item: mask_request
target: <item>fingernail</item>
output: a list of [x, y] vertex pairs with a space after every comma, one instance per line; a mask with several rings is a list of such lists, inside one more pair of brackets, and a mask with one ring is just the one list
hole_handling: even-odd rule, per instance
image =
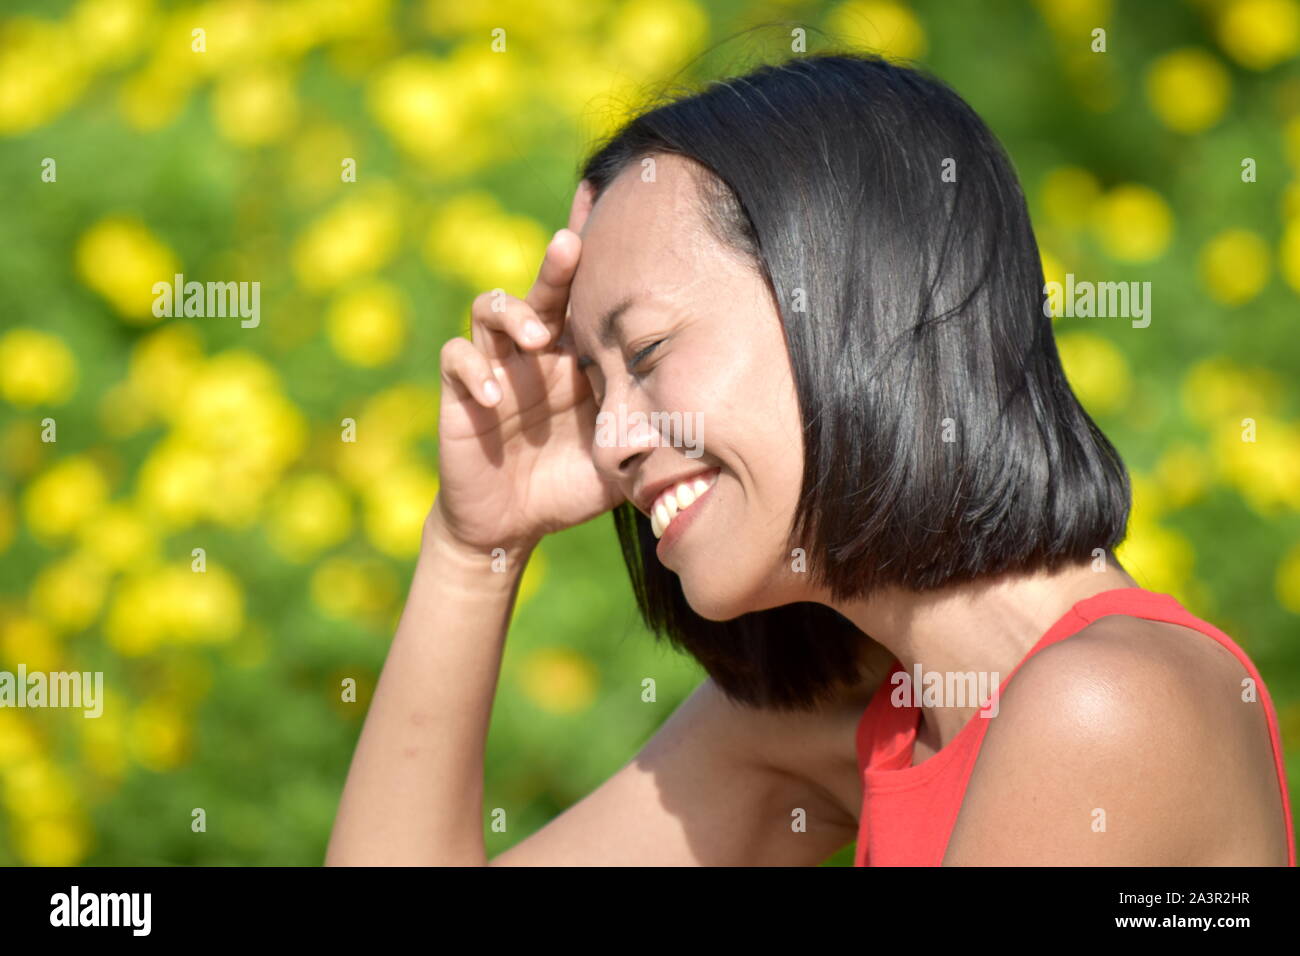
[[523, 328], [523, 334], [526, 340], [531, 341], [540, 341], [544, 339], [548, 336], [548, 332], [542, 324], [534, 319], [527, 319]]
[[503, 396], [500, 386], [493, 379], [489, 379], [484, 381], [483, 390], [486, 396], [494, 403], [499, 402]]

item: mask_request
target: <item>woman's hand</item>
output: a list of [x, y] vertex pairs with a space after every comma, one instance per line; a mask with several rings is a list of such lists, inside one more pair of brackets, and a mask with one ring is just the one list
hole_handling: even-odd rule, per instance
[[[498, 547], [517, 552], [531, 549], [543, 535], [584, 522], [622, 503], [624, 493], [597, 473], [591, 452], [597, 413], [593, 396], [570, 343], [557, 345], [563, 332], [570, 286], [581, 252], [580, 231], [593, 202], [591, 185], [583, 180], [574, 198], [568, 227], [551, 241], [532, 289], [523, 300], [497, 292], [484, 292], [472, 305], [472, 341], [461, 336], [446, 342], [441, 353], [442, 390], [439, 431], [439, 491], [427, 523], [465, 547], [486, 552]], [[546, 330], [542, 337], [529, 337], [533, 321]]]

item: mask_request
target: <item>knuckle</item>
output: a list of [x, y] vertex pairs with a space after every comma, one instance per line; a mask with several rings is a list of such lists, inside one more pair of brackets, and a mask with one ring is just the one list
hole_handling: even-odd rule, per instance
[[471, 311], [475, 318], [490, 322], [495, 321], [496, 317], [508, 312], [518, 300], [501, 289], [495, 289], [482, 292], [476, 297]]

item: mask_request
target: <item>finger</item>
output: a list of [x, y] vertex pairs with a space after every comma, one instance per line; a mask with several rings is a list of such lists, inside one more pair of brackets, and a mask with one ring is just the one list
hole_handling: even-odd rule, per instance
[[463, 337], [456, 337], [445, 343], [440, 354], [441, 379], [463, 401], [467, 398], [472, 398], [482, 406], [493, 407], [503, 399], [503, 392], [500, 382], [494, 372], [490, 359], [472, 343]]
[[588, 179], [582, 179], [577, 188], [571, 206], [568, 223], [568, 229], [580, 235], [594, 203], [595, 195], [594, 185]]
[[475, 325], [485, 333], [489, 331], [503, 335], [509, 340], [511, 355], [515, 351], [535, 351], [549, 345], [553, 336], [525, 301], [505, 294], [497, 295], [500, 289], [477, 297], [472, 308]]
[[514, 356], [520, 351], [506, 319], [506, 314], [513, 306], [523, 305], [522, 301], [510, 296], [501, 288], [480, 293], [471, 304], [470, 341], [482, 352], [491, 358], [503, 363]]
[[548, 246], [536, 280], [524, 299], [553, 334], [558, 334], [562, 328], [571, 284], [580, 255], [582, 242], [577, 233], [562, 229], [557, 232]]

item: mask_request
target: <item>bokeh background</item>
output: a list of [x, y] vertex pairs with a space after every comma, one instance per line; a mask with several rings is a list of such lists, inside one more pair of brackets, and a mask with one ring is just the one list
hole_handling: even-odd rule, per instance
[[[0, 864], [319, 864], [350, 757], [410, 579], [422, 521], [437, 488], [438, 350], [466, 330], [471, 298], [494, 286], [525, 295], [551, 232], [563, 225], [583, 152], [664, 82], [701, 83], [790, 55], [793, 26], [807, 29], [806, 50], [844, 45], [917, 61], [956, 87], [1002, 138], [1024, 182], [1049, 278], [1152, 282], [1152, 322], [1058, 316], [1058, 343], [1077, 394], [1125, 456], [1136, 481], [1136, 511], [1120, 558], [1144, 586], [1171, 594], [1236, 638], [1260, 667], [1280, 712], [1295, 802], [1300, 774], [1300, 102], [1300, 4], [1293, 0], [846, 3], [538, 0], [486, 3], [367, 0], [221, 0], [184, 6], [137, 0], [5, 2], [0, 48], [0, 669], [103, 671], [107, 701], [98, 720], [75, 711], [0, 709]], [[528, 569], [509, 638], [489, 742], [486, 806], [507, 808], [509, 833], [485, 832], [491, 856], [532, 832], [620, 768], [703, 676], [696, 665], [656, 646], [638, 620], [608, 516], [545, 540]], [[230, 318], [155, 318], [151, 285], [180, 271], [188, 280], [260, 281], [262, 324], [253, 330]], [[658, 679], [658, 703], [640, 702], [642, 676]], [[360, 684], [356, 703], [340, 700], [345, 677]], [[340, 441], [343, 418], [357, 421], [357, 442]], [[193, 548], [205, 549], [207, 572], [191, 571]], [[206, 832], [191, 831], [192, 810], [205, 809]], [[1242, 182], [1242, 159], [1255, 160], [1256, 182]], [[1094, 29], [1106, 30], [1106, 53], [1092, 52]], [[43, 420], [54, 419], [57, 441], [42, 441]], [[1255, 421], [1256, 441], [1242, 441], [1244, 418]], [[851, 864], [849, 847], [827, 865]]]

